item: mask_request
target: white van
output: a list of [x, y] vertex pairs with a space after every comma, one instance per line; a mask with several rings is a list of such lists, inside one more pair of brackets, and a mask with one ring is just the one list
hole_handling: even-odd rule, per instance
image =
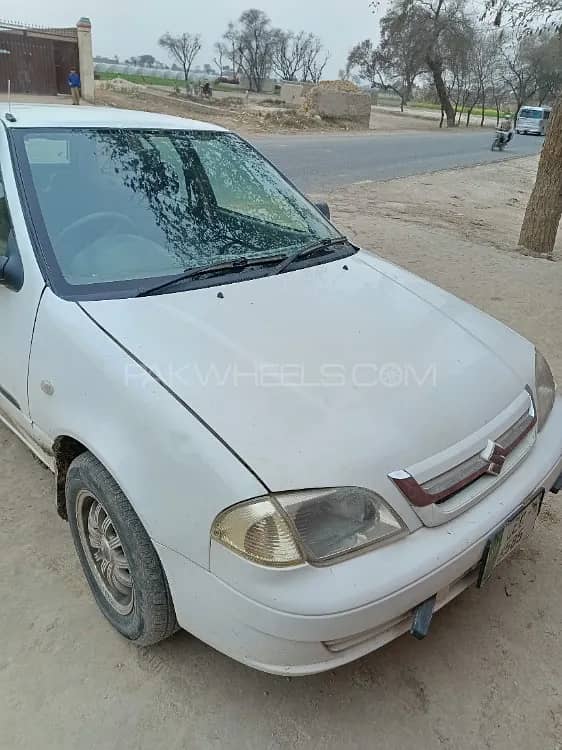
[[536, 134], [544, 136], [551, 113], [551, 107], [523, 107], [520, 111], [517, 118], [516, 129], [517, 134]]

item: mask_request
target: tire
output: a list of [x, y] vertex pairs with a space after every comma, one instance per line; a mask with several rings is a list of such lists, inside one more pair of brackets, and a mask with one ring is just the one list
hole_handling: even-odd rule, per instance
[[152, 645], [172, 635], [178, 628], [170, 590], [158, 556], [145, 529], [123, 493], [112, 477], [92, 454], [84, 453], [75, 459], [69, 469], [66, 480], [66, 501], [68, 518], [76, 551], [92, 593], [102, 613], [118, 632], [137, 646]]
[[516, 134], [519, 135], [521, 134], [521, 131], [520, 130], [516, 130]]

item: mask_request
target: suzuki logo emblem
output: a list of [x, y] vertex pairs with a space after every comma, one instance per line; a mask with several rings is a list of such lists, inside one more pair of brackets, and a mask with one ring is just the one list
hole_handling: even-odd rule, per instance
[[505, 449], [501, 446], [493, 441], [489, 440], [487, 446], [480, 455], [489, 464], [486, 473], [497, 477], [501, 472], [507, 457]]

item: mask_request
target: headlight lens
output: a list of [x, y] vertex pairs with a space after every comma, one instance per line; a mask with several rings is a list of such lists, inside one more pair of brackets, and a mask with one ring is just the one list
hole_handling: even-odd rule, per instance
[[257, 563], [278, 567], [294, 565], [303, 562], [302, 554], [295, 542], [290, 525], [277, 508], [268, 498], [259, 498], [255, 500], [238, 504], [221, 513], [214, 521], [211, 534], [213, 538], [239, 554]]
[[535, 380], [537, 419], [537, 428], [540, 431], [544, 425], [553, 407], [555, 398], [556, 386], [551, 370], [544, 356], [537, 350], [535, 350]]
[[308, 561], [314, 564], [324, 564], [334, 559], [389, 540], [407, 532], [406, 526], [381, 497], [366, 489], [350, 487], [281, 493], [238, 504], [220, 514], [213, 524], [212, 537], [239, 554], [261, 564], [273, 566], [288, 566]]

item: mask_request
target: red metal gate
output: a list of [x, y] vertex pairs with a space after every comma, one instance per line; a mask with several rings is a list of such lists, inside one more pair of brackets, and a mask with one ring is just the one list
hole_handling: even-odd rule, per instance
[[69, 37], [58, 38], [52, 34], [22, 29], [12, 29], [8, 30], [0, 30], [0, 91], [7, 91], [9, 79], [12, 93], [54, 95], [61, 93], [69, 93], [66, 81], [70, 68], [74, 67], [78, 70], [78, 51], [77, 40]]

